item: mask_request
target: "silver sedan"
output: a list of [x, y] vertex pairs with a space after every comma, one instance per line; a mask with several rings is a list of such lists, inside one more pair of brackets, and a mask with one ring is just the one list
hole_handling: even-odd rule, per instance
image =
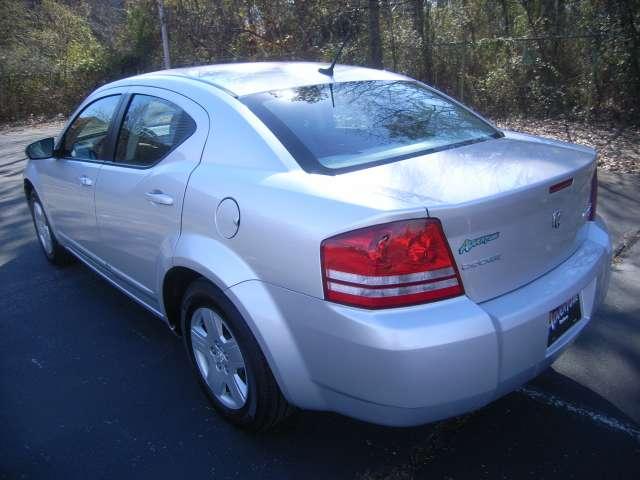
[[58, 266], [76, 258], [159, 317], [182, 338], [197, 377], [216, 409], [235, 424], [258, 431], [276, 424], [296, 408], [332, 411], [383, 425], [417, 425], [476, 409], [522, 385], [550, 365], [590, 321], [607, 291], [612, 247], [607, 229], [597, 214], [596, 152], [590, 148], [501, 130], [456, 101], [420, 82], [389, 72], [339, 65], [332, 72], [315, 63], [255, 63], [208, 66], [161, 71], [121, 80], [98, 88], [81, 104], [57, 139], [45, 139], [28, 146], [24, 185], [39, 241], [47, 258]]

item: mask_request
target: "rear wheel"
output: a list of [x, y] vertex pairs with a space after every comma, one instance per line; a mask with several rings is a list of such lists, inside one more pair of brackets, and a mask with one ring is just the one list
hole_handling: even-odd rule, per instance
[[73, 259], [66, 249], [59, 244], [52, 230], [41, 202], [35, 191], [31, 191], [29, 198], [29, 203], [36, 232], [39, 243], [47, 259], [53, 264], [60, 266], [70, 263]]
[[194, 282], [187, 291], [182, 302], [182, 323], [185, 346], [193, 367], [205, 392], [218, 412], [235, 425], [254, 431], [265, 430], [274, 426], [289, 415], [292, 409], [283, 396], [256, 340], [240, 314], [230, 301], [214, 286], [202, 278]]
[[249, 387], [246, 364], [239, 346], [230, 328], [216, 310], [203, 305], [192, 314], [190, 334], [193, 353], [198, 370], [211, 392], [219, 402], [228, 408], [234, 410], [241, 409], [246, 403]]

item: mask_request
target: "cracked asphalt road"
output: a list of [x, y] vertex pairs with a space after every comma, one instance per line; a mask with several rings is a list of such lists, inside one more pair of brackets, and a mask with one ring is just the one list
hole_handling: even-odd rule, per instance
[[[574, 345], [548, 371], [525, 388], [467, 416], [417, 428], [397, 429], [372, 426], [328, 413], [302, 412], [276, 431], [254, 437], [234, 429], [216, 417], [191, 375], [180, 341], [155, 318], [79, 264], [60, 270], [48, 265], [38, 247], [22, 192], [23, 148], [29, 142], [57, 132], [59, 124], [0, 132], [0, 478], [55, 478], [184, 477], [188, 475], [215, 478], [361, 478], [366, 479], [449, 478], [640, 478], [640, 242], [629, 242], [616, 261], [606, 304]], [[608, 220], [617, 246], [640, 229], [640, 177], [611, 175], [601, 173], [599, 212]]]

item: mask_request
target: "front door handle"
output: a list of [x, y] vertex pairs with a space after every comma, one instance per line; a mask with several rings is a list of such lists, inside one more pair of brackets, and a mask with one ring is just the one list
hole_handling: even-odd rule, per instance
[[79, 179], [81, 185], [89, 187], [93, 186], [94, 183], [92, 179], [85, 175], [82, 175]]
[[154, 190], [146, 193], [145, 196], [150, 202], [159, 205], [164, 205], [168, 206], [173, 205], [174, 201], [172, 197], [158, 190]]

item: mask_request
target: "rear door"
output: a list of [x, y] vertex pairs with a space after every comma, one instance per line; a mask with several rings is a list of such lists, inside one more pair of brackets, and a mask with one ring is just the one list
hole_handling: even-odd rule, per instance
[[103, 164], [96, 190], [96, 216], [101, 239], [99, 251], [114, 279], [154, 308], [158, 308], [157, 295], [159, 275], [170, 261], [174, 245], [179, 235], [183, 198], [189, 176], [200, 160], [209, 129], [208, 115], [201, 106], [181, 95], [161, 89], [146, 87], [130, 89], [126, 99], [127, 106], [122, 115], [121, 125], [118, 131], [113, 162]]
[[54, 222], [56, 234], [64, 244], [70, 247], [87, 258], [95, 260], [94, 255], [98, 240], [94, 203], [95, 187], [102, 164], [111, 154], [111, 146], [112, 126], [122, 95], [112, 94], [93, 101], [83, 108], [69, 125], [59, 144], [60, 157], [51, 162], [43, 163], [42, 173], [43, 177], [42, 187], [47, 210]]

